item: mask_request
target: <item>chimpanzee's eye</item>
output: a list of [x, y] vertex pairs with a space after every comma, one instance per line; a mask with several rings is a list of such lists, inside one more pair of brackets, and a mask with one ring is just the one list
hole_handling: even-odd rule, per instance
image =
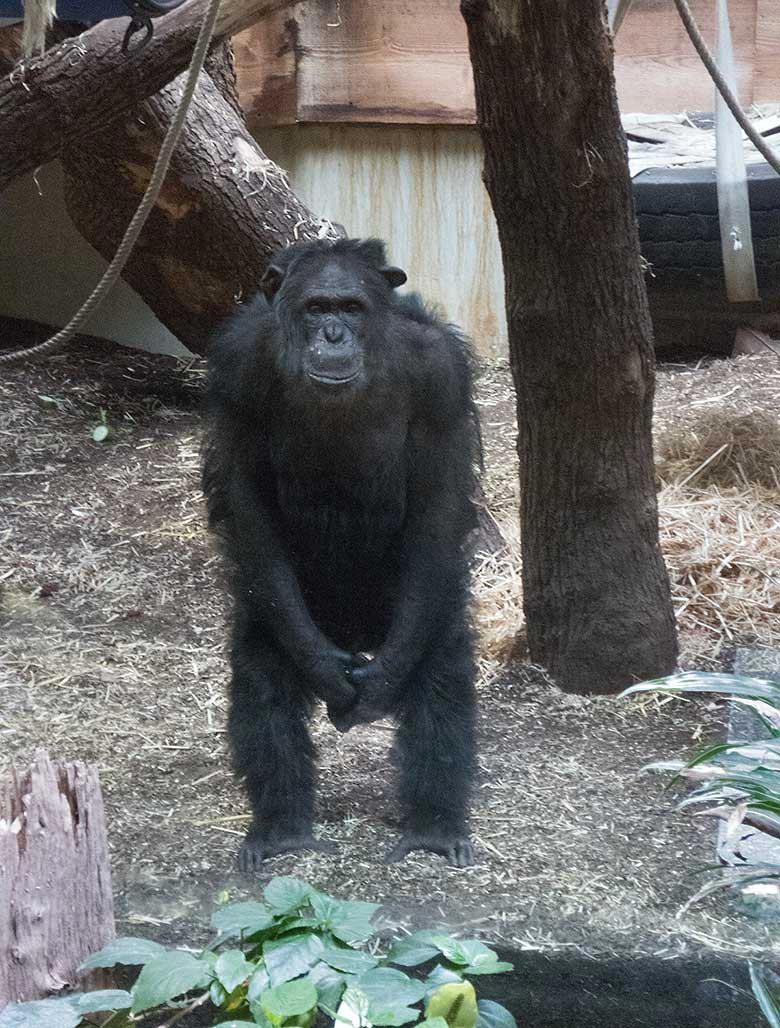
[[307, 313], [314, 315], [320, 315], [324, 313], [324, 309], [321, 303], [316, 302], [312, 302], [307, 305]]
[[362, 309], [361, 304], [356, 301], [348, 301], [344, 303], [342, 308], [345, 313], [352, 314], [359, 314]]

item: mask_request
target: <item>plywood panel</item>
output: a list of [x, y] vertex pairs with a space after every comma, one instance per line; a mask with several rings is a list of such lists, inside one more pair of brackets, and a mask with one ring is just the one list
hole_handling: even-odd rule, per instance
[[[621, 109], [626, 112], [656, 113], [682, 111], [712, 111], [714, 104], [714, 87], [690, 40], [671, 0], [636, 0], [617, 38], [615, 70]], [[740, 100], [745, 106], [753, 101], [753, 76], [756, 30], [756, 0], [730, 0], [729, 4]], [[715, 0], [690, 0], [690, 6], [706, 40], [713, 46], [715, 37]]]
[[758, 103], [772, 103], [780, 101], [780, 3], [776, 0], [757, 0], [756, 39], [754, 101]]
[[459, 127], [341, 126], [312, 125], [264, 129], [263, 144], [269, 155], [287, 170], [293, 188], [313, 210], [347, 226], [352, 235], [378, 236], [387, 240], [391, 261], [404, 267], [409, 276], [409, 286], [440, 305], [448, 318], [465, 327], [483, 356], [506, 356], [503, 277], [499, 246], [489, 199], [481, 181], [482, 151], [476, 129]]
[[[475, 115], [472, 78], [464, 25], [457, 0], [311, 0], [254, 27], [236, 39], [240, 91], [253, 127], [294, 121], [429, 124], [473, 124]], [[686, 110], [712, 110], [714, 88], [683, 27], [672, 0], [635, 0], [616, 41], [616, 78], [622, 111], [658, 113]], [[746, 106], [755, 99], [780, 100], [780, 0], [729, 0], [740, 98]], [[708, 41], [714, 42], [714, 0], [691, 0], [692, 9]], [[758, 60], [760, 89], [754, 92], [754, 68]]]
[[474, 93], [465, 30], [458, 3], [451, 0], [407, 0], [395, 4], [353, 0], [329, 0], [325, 3], [308, 5], [301, 33], [307, 44], [305, 58], [301, 60], [299, 87], [299, 118], [303, 121], [362, 121], [436, 123], [472, 123], [474, 119]]

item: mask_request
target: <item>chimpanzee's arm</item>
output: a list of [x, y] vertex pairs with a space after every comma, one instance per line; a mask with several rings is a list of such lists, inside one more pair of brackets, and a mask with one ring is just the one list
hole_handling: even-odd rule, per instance
[[407, 370], [410, 377], [413, 413], [407, 440], [407, 508], [401, 557], [401, 576], [398, 595], [387, 637], [371, 662], [349, 671], [359, 695], [357, 706], [333, 722], [343, 732], [355, 724], [371, 721], [395, 709], [414, 669], [453, 617], [462, 613], [467, 603], [468, 569], [463, 547], [467, 536], [476, 523], [473, 501], [480, 450], [479, 431], [472, 393], [473, 358], [469, 343], [455, 329], [445, 326], [413, 297], [398, 301], [408, 318], [404, 326], [411, 344], [407, 352]]
[[452, 612], [463, 607], [466, 600], [465, 562], [463, 544], [473, 516], [471, 502], [472, 473], [469, 464], [473, 448], [470, 444], [471, 424], [465, 423], [446, 435], [434, 431], [428, 426], [418, 426], [412, 433], [413, 458], [408, 487], [399, 597], [388, 634], [379, 654], [391, 672], [391, 677], [402, 681], [409, 675]]
[[353, 662], [352, 656], [334, 645], [321, 631], [311, 617], [295, 573], [250, 471], [239, 461], [234, 467], [227, 484], [227, 506], [230, 512], [225, 532], [234, 569], [235, 588], [239, 602], [301, 670], [316, 694], [338, 710], [348, 708], [355, 699], [355, 687], [347, 680], [346, 670]]

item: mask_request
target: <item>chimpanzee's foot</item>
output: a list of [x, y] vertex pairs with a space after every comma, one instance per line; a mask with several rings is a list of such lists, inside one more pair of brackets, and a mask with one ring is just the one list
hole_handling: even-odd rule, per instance
[[476, 861], [473, 845], [468, 837], [444, 831], [431, 830], [424, 832], [408, 832], [388, 853], [385, 859], [387, 863], [394, 863], [403, 859], [414, 850], [425, 850], [445, 857], [449, 865], [461, 868], [470, 866]]
[[264, 860], [277, 855], [300, 850], [316, 851], [326, 853], [335, 853], [338, 848], [334, 843], [317, 839], [309, 832], [292, 833], [266, 833], [250, 831], [242, 843], [238, 855], [238, 865], [240, 870], [248, 872], [258, 870]]

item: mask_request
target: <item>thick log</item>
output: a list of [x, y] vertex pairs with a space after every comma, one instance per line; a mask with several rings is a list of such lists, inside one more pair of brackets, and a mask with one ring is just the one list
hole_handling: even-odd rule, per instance
[[37, 751], [33, 766], [21, 774], [14, 774], [0, 786], [0, 1010], [9, 1002], [37, 999], [67, 987], [99, 987], [106, 984], [104, 972], [87, 976], [76, 971], [84, 958], [114, 938], [113, 898], [104, 811], [97, 769], [80, 763], [54, 764], [44, 751]]
[[[42, 56], [19, 63], [12, 73], [0, 79], [0, 189], [21, 175], [59, 156], [63, 150], [107, 129], [111, 123], [171, 82], [187, 67], [208, 0], [190, 0], [180, 8], [155, 22], [155, 32], [147, 47], [132, 46], [128, 54], [121, 54], [121, 42], [127, 26], [127, 19], [110, 19], [46, 51]], [[214, 37], [229, 36], [292, 4], [292, 0], [223, 0]], [[19, 57], [17, 52], [9, 53], [9, 45], [16, 46], [16, 34], [0, 32], [0, 62], [6, 66]]]
[[[205, 73], [199, 82], [182, 136], [174, 153], [166, 184], [122, 275], [160, 319], [192, 352], [203, 353], [216, 325], [236, 308], [237, 303], [255, 293], [271, 253], [292, 241], [337, 233], [330, 223], [315, 218], [290, 189], [283, 171], [267, 158], [249, 134], [222, 79], [227, 98]], [[148, 182], [164, 134], [181, 98], [183, 75], [137, 111], [63, 154], [67, 209], [80, 232], [107, 259], [111, 258]]]

